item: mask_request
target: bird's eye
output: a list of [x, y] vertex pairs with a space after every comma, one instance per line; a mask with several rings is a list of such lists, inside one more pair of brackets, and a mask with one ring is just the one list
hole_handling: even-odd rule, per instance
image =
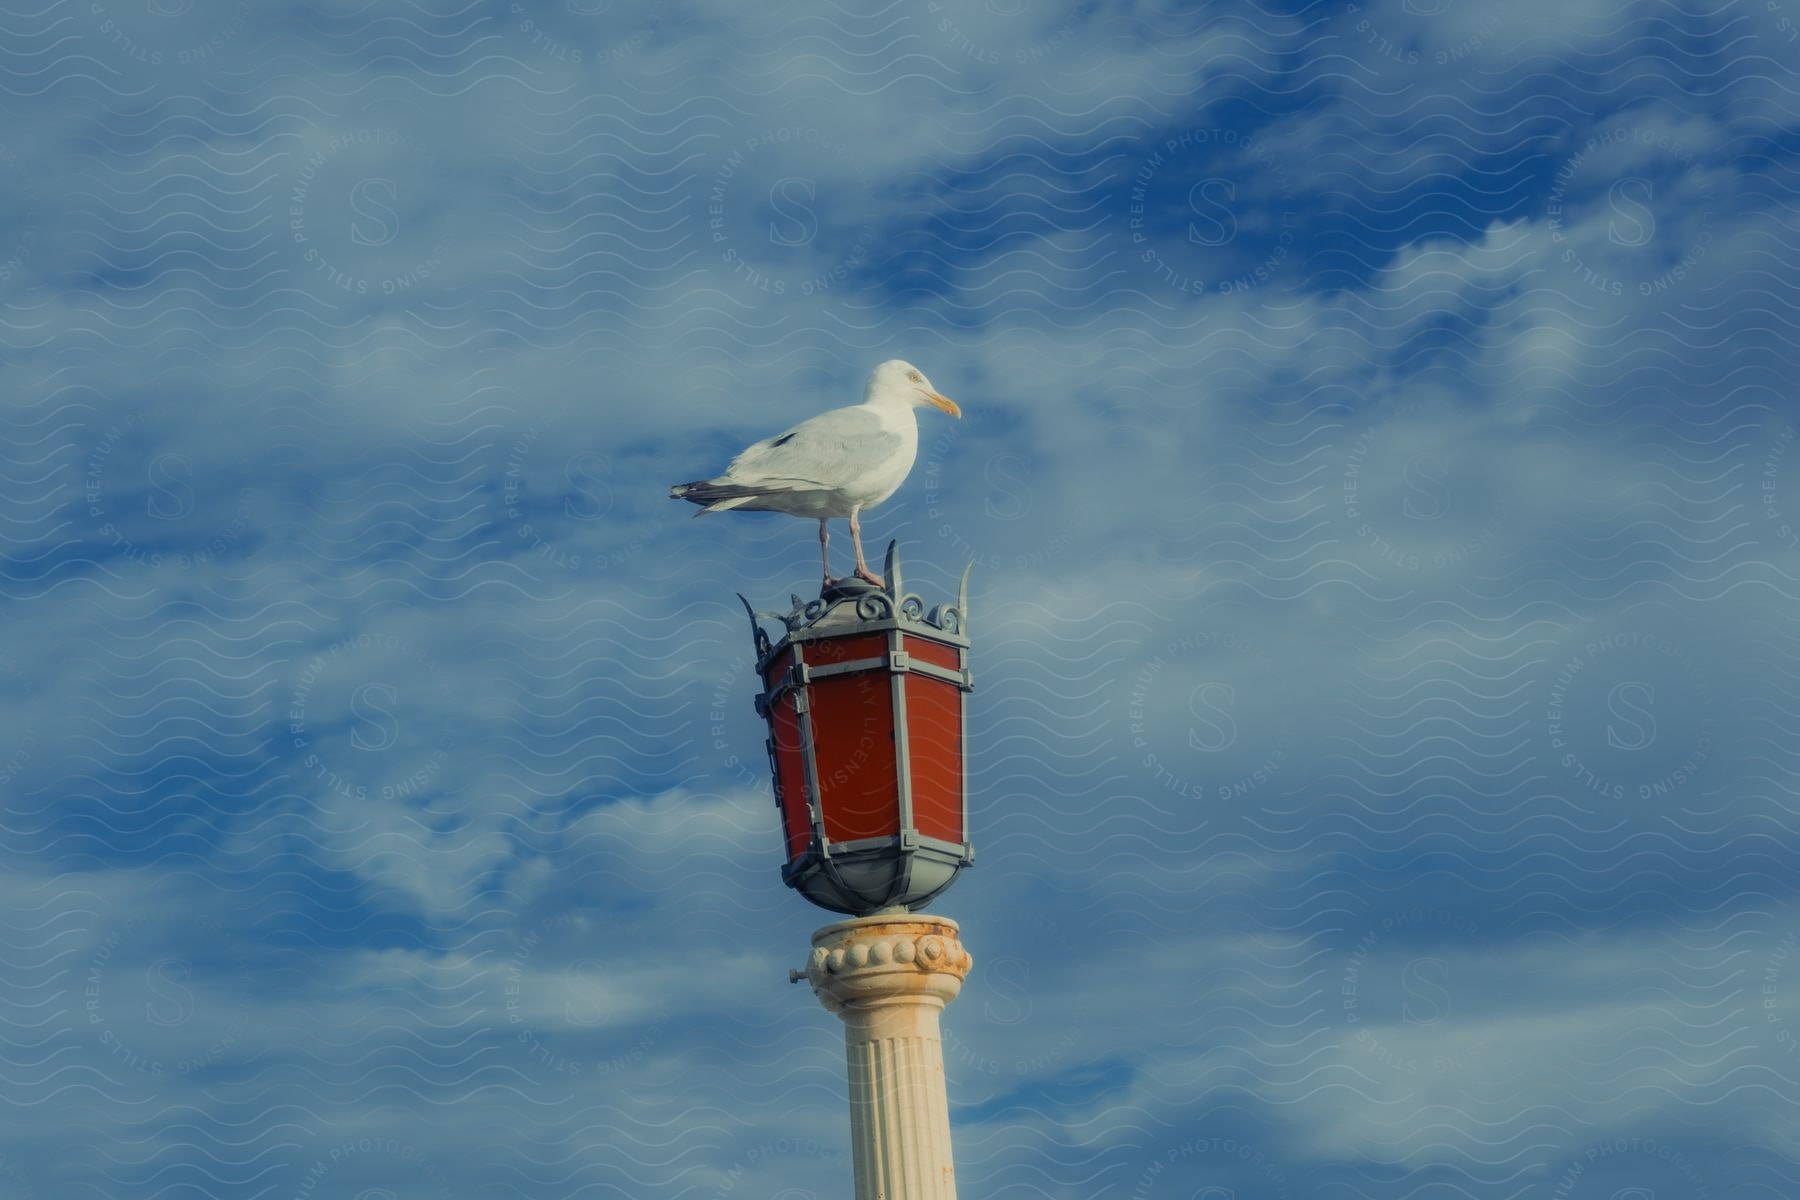
[[915, 383], [922, 382], [922, 375], [916, 371], [909, 372], [908, 377], [910, 381]]

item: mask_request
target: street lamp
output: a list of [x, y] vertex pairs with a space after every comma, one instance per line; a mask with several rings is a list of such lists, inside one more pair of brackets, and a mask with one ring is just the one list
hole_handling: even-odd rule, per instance
[[[944, 1005], [958, 994], [971, 962], [952, 920], [915, 911], [944, 891], [973, 859], [966, 799], [966, 695], [973, 687], [966, 627], [968, 570], [964, 572], [956, 604], [925, 609], [922, 599], [903, 592], [896, 545], [889, 544], [884, 588], [846, 579], [786, 614], [750, 612], [761, 685], [755, 709], [767, 721], [769, 758], [783, 837], [783, 881], [820, 908], [851, 916], [815, 931], [807, 966], [789, 977], [808, 980], [823, 1005], [845, 1022], [856, 1200], [956, 1200], [939, 1020]], [[785, 632], [773, 643], [760, 622], [780, 619]]]

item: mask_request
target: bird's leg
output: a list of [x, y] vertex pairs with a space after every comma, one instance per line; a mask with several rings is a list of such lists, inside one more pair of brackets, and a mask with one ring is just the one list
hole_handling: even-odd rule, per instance
[[856, 564], [854, 574], [858, 578], [885, 589], [885, 581], [882, 577], [871, 572], [866, 564], [860, 540], [860, 523], [857, 509], [853, 509], [849, 518], [849, 522], [854, 544]]
[[829, 572], [829, 557], [828, 552], [829, 536], [827, 519], [821, 518], [819, 522], [819, 539], [821, 548], [823, 581], [822, 590], [830, 588], [834, 584]]

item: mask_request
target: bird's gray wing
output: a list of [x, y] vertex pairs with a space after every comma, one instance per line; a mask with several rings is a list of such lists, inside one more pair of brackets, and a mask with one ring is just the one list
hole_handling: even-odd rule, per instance
[[719, 480], [744, 486], [840, 488], [850, 486], [899, 450], [903, 442], [899, 435], [882, 427], [878, 417], [866, 408], [856, 406], [827, 411], [745, 449], [731, 463]]

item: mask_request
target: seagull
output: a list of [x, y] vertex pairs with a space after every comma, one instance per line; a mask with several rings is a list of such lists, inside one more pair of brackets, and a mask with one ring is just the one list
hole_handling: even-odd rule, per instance
[[919, 434], [913, 409], [929, 405], [960, 419], [959, 405], [937, 392], [918, 368], [895, 358], [879, 364], [868, 378], [862, 404], [826, 411], [743, 450], [718, 477], [672, 486], [670, 496], [704, 506], [698, 516], [734, 509], [781, 512], [800, 517], [818, 519], [824, 588], [830, 588], [828, 519], [847, 518], [855, 550], [854, 577], [885, 589], [885, 580], [868, 569], [860, 539], [859, 513], [883, 503], [905, 479], [915, 460]]

